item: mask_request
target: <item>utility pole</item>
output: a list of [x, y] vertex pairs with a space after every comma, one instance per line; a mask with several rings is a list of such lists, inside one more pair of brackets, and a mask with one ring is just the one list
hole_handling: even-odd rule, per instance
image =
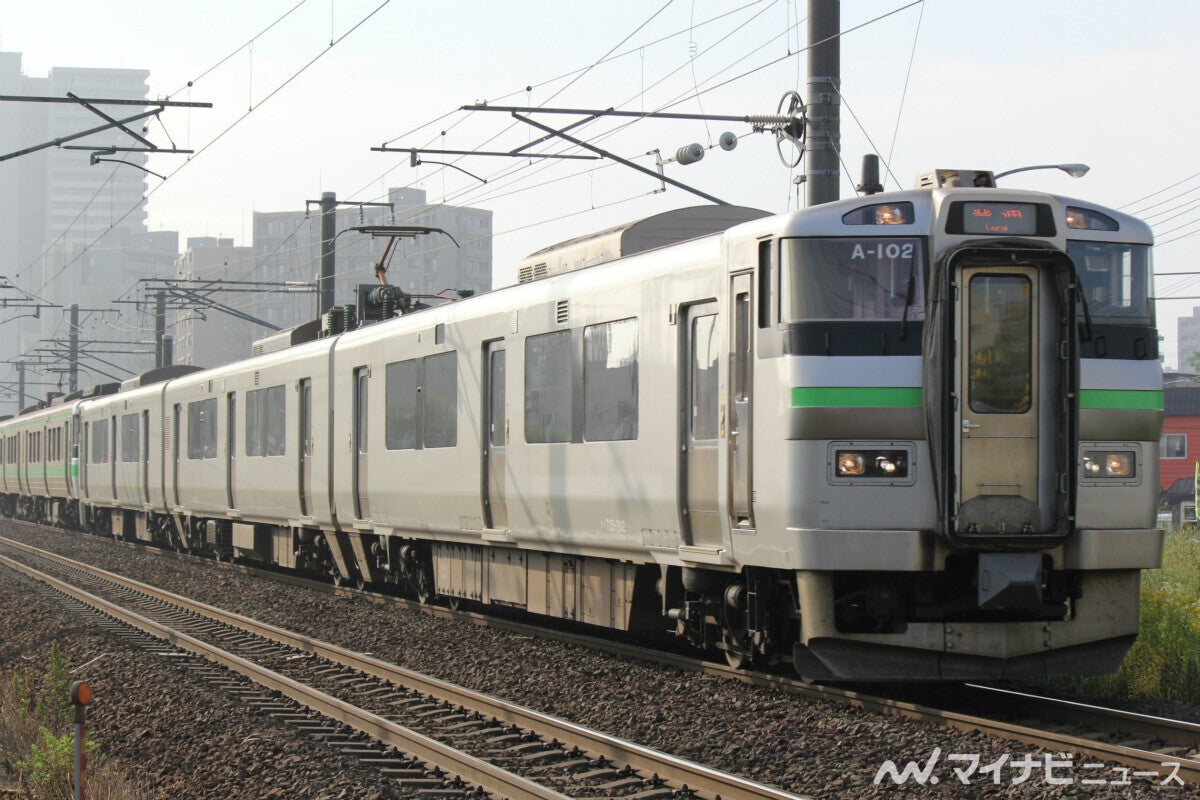
[[70, 309], [69, 340], [69, 392], [75, 392], [78, 387], [78, 342], [79, 320], [79, 304], [73, 304]]
[[17, 364], [18, 374], [18, 412], [25, 408], [25, 390], [26, 386], [25, 363], [19, 360]]
[[320, 201], [308, 200], [305, 208], [315, 204], [319, 206], [321, 213], [321, 270], [318, 286], [319, 299], [318, 306], [318, 320], [334, 307], [335, 299], [335, 262], [336, 210], [339, 205], [351, 205], [360, 207], [360, 218], [362, 208], [367, 206], [376, 207], [384, 207], [394, 211], [393, 203], [348, 201], [338, 201], [335, 192], [323, 192]]
[[336, 209], [337, 205], [336, 192], [323, 192], [320, 200], [322, 245], [321, 250], [321, 270], [319, 282], [319, 295], [318, 318], [322, 318], [334, 305], [335, 295], [334, 290], [335, 264]]
[[162, 290], [156, 294], [155, 311], [155, 367], [158, 368], [164, 366], [168, 363], [165, 359], [164, 343], [165, 331], [165, 294]]
[[808, 58], [806, 160], [806, 205], [811, 206], [839, 200], [840, 105], [840, 0], [808, 0]]

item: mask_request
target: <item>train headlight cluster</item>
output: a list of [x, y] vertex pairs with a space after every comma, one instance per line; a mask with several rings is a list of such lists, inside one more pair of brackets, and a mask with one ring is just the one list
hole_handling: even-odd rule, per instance
[[835, 456], [837, 477], [898, 478], [908, 477], [908, 453], [902, 450], [837, 450]]
[[1102, 478], [1106, 477], [1121, 478], [1131, 478], [1136, 476], [1136, 454], [1131, 451], [1085, 451], [1083, 455], [1082, 469], [1085, 477], [1090, 478]]

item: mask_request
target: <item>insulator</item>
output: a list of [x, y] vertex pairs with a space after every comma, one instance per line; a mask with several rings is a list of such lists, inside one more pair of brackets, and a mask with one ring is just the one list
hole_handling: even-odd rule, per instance
[[357, 320], [356, 307], [353, 305], [343, 305], [344, 323], [344, 330], [348, 331], [353, 330], [357, 327]]
[[791, 122], [792, 118], [785, 115], [748, 115], [745, 120], [754, 126], [778, 126], [785, 125]]
[[678, 148], [676, 154], [676, 160], [680, 165], [685, 165], [697, 162], [703, 159], [705, 153], [705, 149], [700, 143], [694, 143]]
[[728, 131], [721, 134], [718, 141], [720, 147], [726, 151], [732, 151], [737, 147], [738, 141], [738, 137], [733, 133]]

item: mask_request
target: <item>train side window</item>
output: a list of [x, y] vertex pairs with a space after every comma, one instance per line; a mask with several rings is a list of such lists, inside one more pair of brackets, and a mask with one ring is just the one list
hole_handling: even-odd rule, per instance
[[135, 462], [139, 460], [139, 420], [138, 415], [135, 413], [122, 415], [121, 422], [121, 445], [120, 460], [124, 463]]
[[108, 428], [106, 424], [91, 424], [91, 430], [92, 434], [91, 463], [97, 464], [108, 462]]
[[623, 320], [584, 327], [584, 357], [583, 372], [584, 408], [583, 437], [585, 441], [635, 440], [638, 434], [638, 319], [632, 318]]
[[286, 454], [286, 393], [284, 384], [250, 391], [246, 393], [245, 451], [247, 456], [273, 456]]
[[213, 458], [217, 457], [217, 402], [215, 397], [204, 400], [188, 403], [188, 459], [192, 460]]
[[758, 261], [758, 328], [767, 328], [772, 325], [774, 308], [772, 304], [775, 243], [773, 239], [759, 242]]
[[423, 446], [427, 448], [450, 447], [456, 446], [457, 432], [457, 355], [454, 351], [424, 358], [424, 376], [421, 389]]
[[417, 442], [416, 416], [418, 395], [417, 360], [413, 359], [387, 364], [385, 372], [385, 445], [388, 450], [415, 449]]
[[571, 331], [566, 330], [527, 337], [525, 343], [525, 440], [530, 443], [569, 442], [572, 434], [572, 344]]

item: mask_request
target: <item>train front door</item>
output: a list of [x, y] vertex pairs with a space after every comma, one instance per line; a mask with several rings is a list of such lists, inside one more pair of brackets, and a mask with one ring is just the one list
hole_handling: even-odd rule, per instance
[[1053, 442], [1057, 433], [1052, 423], [1057, 379], [1053, 372], [1058, 348], [1052, 303], [1043, 303], [1043, 294], [1051, 293], [1041, 283], [1039, 270], [1032, 265], [966, 266], [958, 277], [956, 377], [957, 410], [955, 416], [959, 474], [954, 531], [965, 536], [1021, 536], [1053, 530], [1056, 486], [1053, 446], [1047, 451], [1043, 438]]
[[717, 546], [723, 543], [718, 486], [719, 443], [721, 434], [721, 391], [719, 363], [722, 349], [717, 304], [709, 302], [684, 308], [680, 313], [680, 323], [685, 340], [680, 366], [681, 394], [683, 398], [681, 425], [682, 455], [680, 492], [683, 541], [684, 545]]
[[505, 490], [505, 454], [507, 441], [507, 422], [505, 388], [506, 356], [503, 342], [493, 342], [488, 344], [485, 351], [486, 373], [485, 405], [484, 412], [486, 416], [485, 435], [487, 439], [484, 444], [485, 451], [483, 484], [485, 492], [483, 508], [485, 527], [493, 529], [508, 529], [508, 521]]

